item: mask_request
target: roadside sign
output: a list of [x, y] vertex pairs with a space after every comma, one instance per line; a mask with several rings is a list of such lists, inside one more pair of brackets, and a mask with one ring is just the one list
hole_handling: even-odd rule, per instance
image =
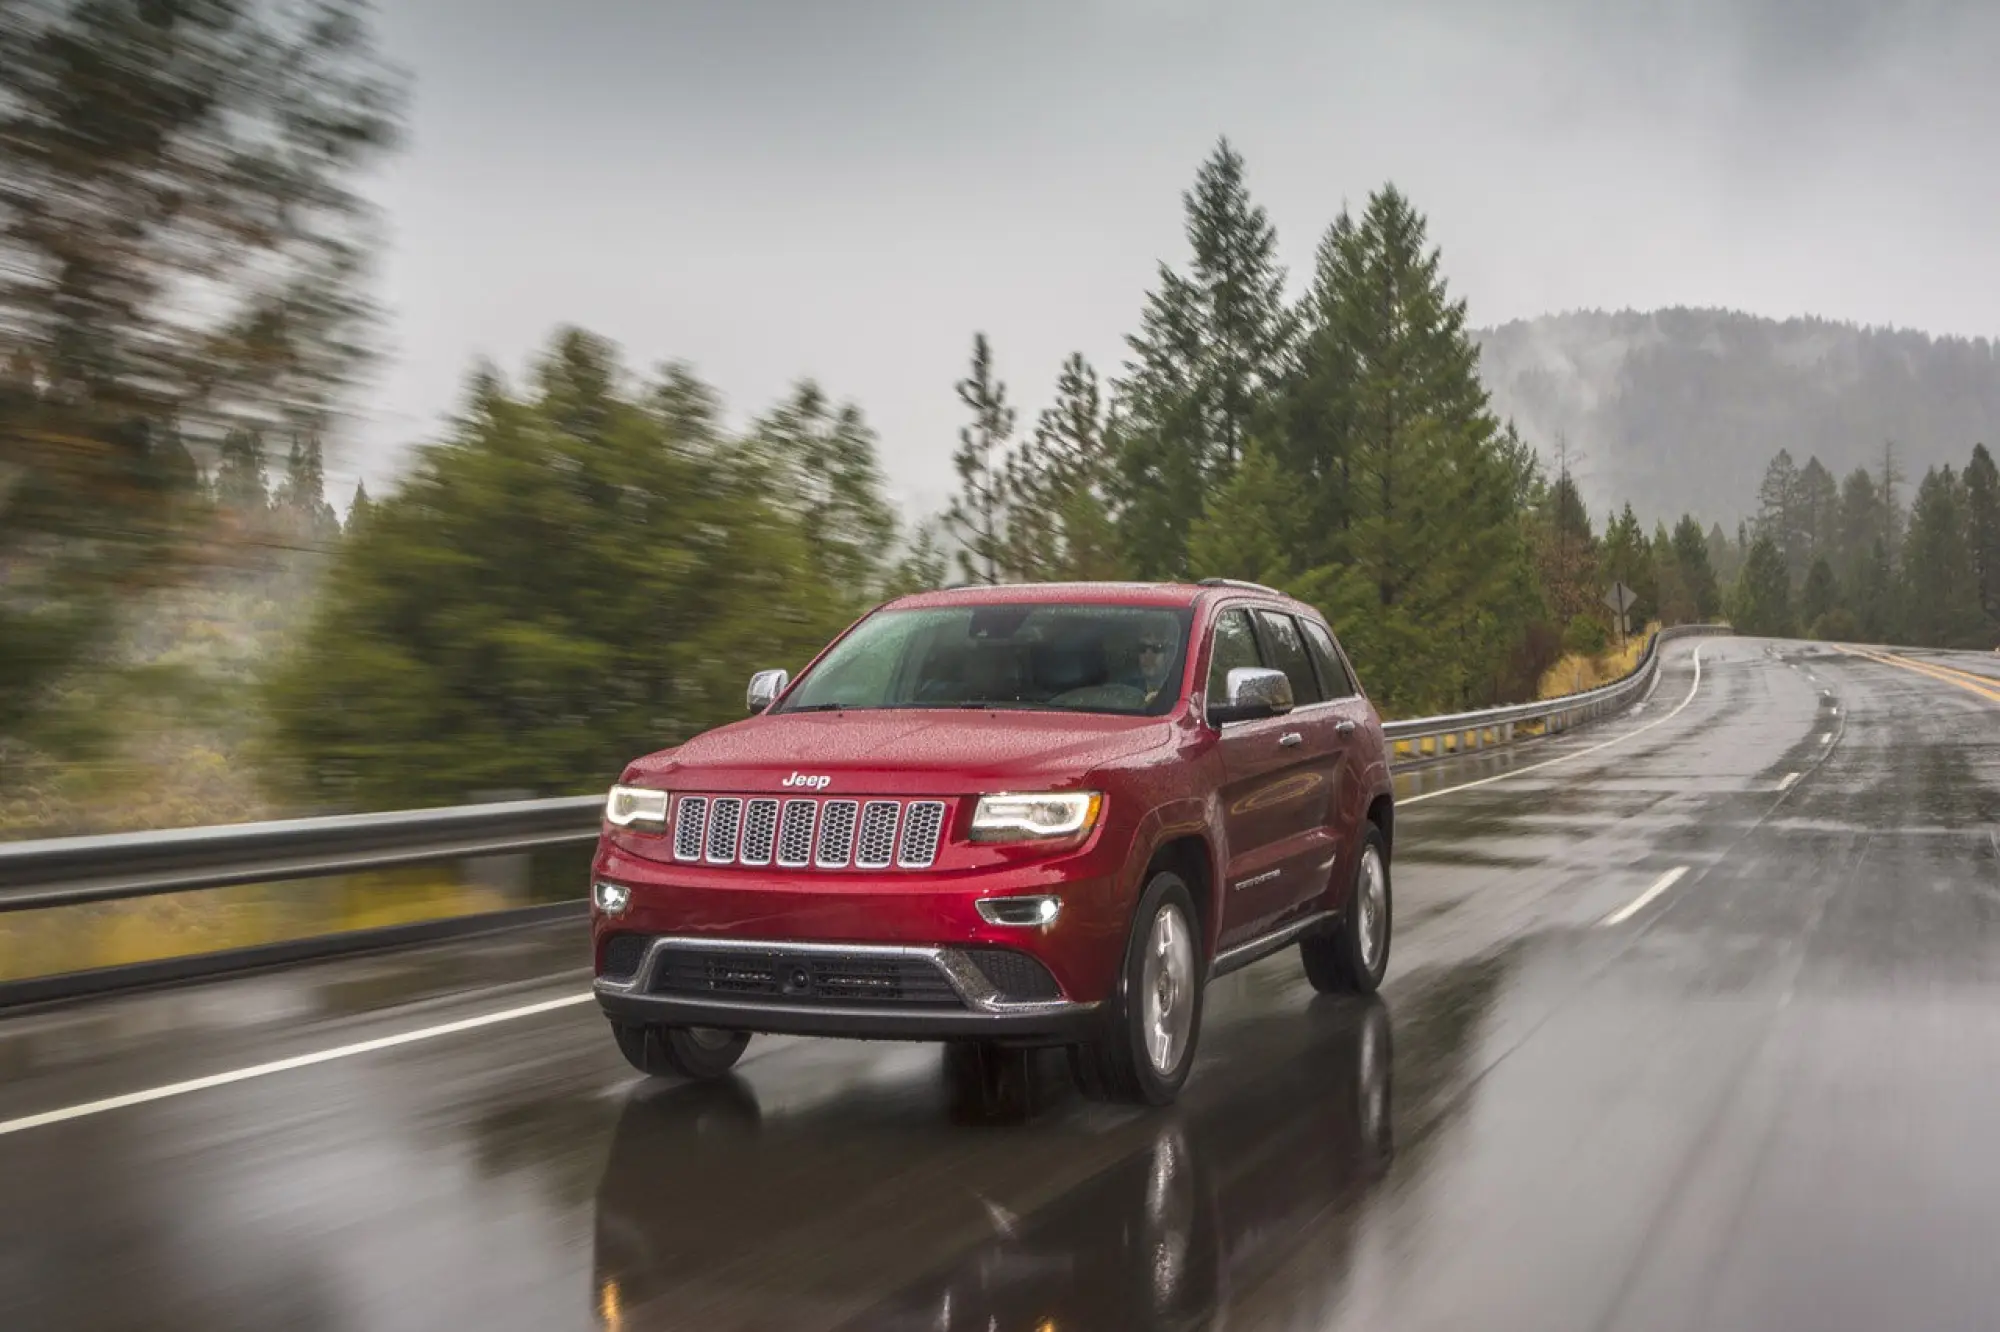
[[1636, 601], [1638, 595], [1621, 581], [1615, 581], [1612, 587], [1605, 595], [1602, 600], [1614, 611], [1619, 637], [1620, 648], [1623, 649], [1628, 628], [1627, 623], [1627, 614]]

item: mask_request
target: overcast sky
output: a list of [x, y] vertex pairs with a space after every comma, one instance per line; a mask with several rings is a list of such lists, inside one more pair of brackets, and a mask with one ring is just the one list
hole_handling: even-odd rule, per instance
[[392, 243], [380, 276], [390, 350], [334, 483], [386, 485], [406, 444], [436, 435], [477, 355], [517, 376], [556, 324], [575, 322], [619, 341], [633, 366], [686, 358], [719, 387], [736, 415], [758, 412], [804, 374], [859, 402], [881, 435], [885, 469], [905, 506], [928, 510], [947, 495], [959, 412], [953, 391], [975, 330], [986, 330], [1026, 421], [1070, 349], [1114, 370], [1159, 260], [1182, 260], [1180, 193], [1219, 134], [1237, 142], [1297, 282], [1336, 211], [1392, 178], [1427, 212], [1450, 279], [1480, 325], [1567, 308], [1718, 304], [1774, 315], [1806, 313], [1970, 335], [2000, 334], [2000, 4], [1777, 0], [1649, 4], [1578, 0], [987, 0], [392, 0], [380, 16], [386, 50], [414, 79], [407, 148], [377, 185]]

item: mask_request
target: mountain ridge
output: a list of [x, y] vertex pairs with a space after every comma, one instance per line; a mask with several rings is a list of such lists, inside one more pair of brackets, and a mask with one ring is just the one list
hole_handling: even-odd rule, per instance
[[1514, 422], [1550, 466], [1563, 446], [1594, 516], [1631, 502], [1647, 524], [1687, 512], [1730, 528], [1754, 509], [1758, 482], [1773, 453], [1786, 447], [1800, 464], [1813, 455], [1839, 476], [1863, 465], [1879, 472], [1885, 441], [1894, 441], [1905, 494], [1931, 465], [1962, 464], [1975, 443], [2000, 441], [2000, 341], [1803, 315], [1779, 319], [1716, 307], [1679, 306], [1650, 310], [1571, 310], [1472, 330], [1495, 413]]

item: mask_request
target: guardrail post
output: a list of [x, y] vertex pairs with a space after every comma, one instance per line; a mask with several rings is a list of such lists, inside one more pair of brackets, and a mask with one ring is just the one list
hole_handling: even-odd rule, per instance
[[[522, 851], [507, 854], [469, 857], [459, 863], [467, 885], [491, 891], [510, 904], [522, 904], [528, 901], [531, 875], [531, 857]], [[519, 802], [529, 799], [533, 793], [521, 790], [505, 790], [478, 793], [477, 803]]]

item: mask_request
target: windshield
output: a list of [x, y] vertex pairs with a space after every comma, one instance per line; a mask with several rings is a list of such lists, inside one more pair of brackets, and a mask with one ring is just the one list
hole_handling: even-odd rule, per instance
[[797, 683], [780, 711], [903, 708], [1025, 708], [1155, 716], [1171, 709], [1178, 696], [1190, 618], [1189, 610], [1098, 605], [981, 605], [959, 607], [881, 611], [860, 624]]

